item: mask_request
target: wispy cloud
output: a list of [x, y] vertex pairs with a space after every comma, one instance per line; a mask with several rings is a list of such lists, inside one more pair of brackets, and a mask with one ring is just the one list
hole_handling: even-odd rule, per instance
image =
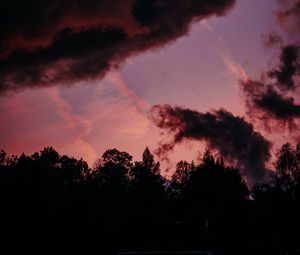
[[224, 48], [225, 47], [220, 47], [220, 48], [217, 52], [217, 53], [220, 57], [230, 73], [236, 78], [240, 80], [245, 81], [248, 79], [248, 76], [246, 72], [240, 64], [235, 61], [230, 51], [229, 50]]
[[216, 52], [218, 56], [219, 56], [226, 67], [231, 74], [236, 78], [240, 80], [245, 81], [249, 78], [246, 72], [242, 66], [235, 60], [231, 52], [225, 45], [223, 42], [222, 38], [218, 35], [217, 34], [213, 27], [211, 26], [207, 20], [202, 20], [200, 24], [205, 28], [213, 35], [216, 37], [217, 46], [215, 47], [217, 48]]
[[97, 156], [95, 150], [91, 144], [86, 141], [86, 138], [92, 129], [92, 125], [89, 119], [88, 119], [83, 116], [73, 113], [71, 104], [64, 100], [60, 93], [59, 89], [57, 87], [53, 87], [49, 92], [49, 95], [52, 101], [56, 104], [58, 111], [60, 115], [67, 123], [69, 129], [76, 130], [76, 134], [75, 139], [64, 146], [68, 148], [69, 147], [73, 148], [74, 151], [76, 151], [80, 154], [88, 161], [94, 160]]
[[149, 110], [150, 109], [150, 105], [143, 99], [138, 96], [129, 86], [125, 81], [121, 74], [120, 73], [115, 71], [111, 71], [106, 77], [107, 80], [111, 82], [118, 88], [120, 92], [128, 98], [133, 104], [135, 106], [137, 110], [143, 113]]

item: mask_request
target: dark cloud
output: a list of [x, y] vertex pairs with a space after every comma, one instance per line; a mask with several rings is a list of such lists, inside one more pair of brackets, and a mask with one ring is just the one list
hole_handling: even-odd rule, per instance
[[[288, 127], [291, 132], [298, 128], [297, 121], [300, 117], [300, 104], [296, 103], [299, 98], [300, 72], [300, 46], [299, 42], [300, 28], [300, 0], [278, 0], [279, 6], [279, 10], [275, 13], [279, 26], [276, 27], [276, 31], [272, 29], [269, 33], [264, 35], [264, 43], [267, 48], [273, 47], [280, 51], [277, 63], [275, 67], [271, 68], [262, 74], [260, 78], [244, 80], [240, 82], [242, 92], [244, 94], [249, 117], [255, 122], [260, 121], [267, 131], [279, 130]], [[277, 29], [279, 27], [284, 29], [279, 33]]]
[[270, 132], [272, 129], [273, 121], [277, 122], [278, 126], [275, 127], [283, 127], [287, 126], [291, 131], [296, 128], [295, 120], [300, 117], [300, 105], [296, 104], [294, 98], [298, 94], [294, 92], [299, 88], [299, 73], [300, 69], [299, 60], [299, 45], [286, 45], [282, 47], [278, 66], [263, 74], [261, 78], [256, 80], [249, 79], [245, 81], [240, 81], [240, 86], [244, 95], [248, 113], [252, 120], [260, 120]]
[[58, 0], [46, 0], [42, 1], [34, 0], [23, 1], [12, 0], [0, 2], [0, 92], [29, 87], [48, 86], [59, 83], [68, 84], [78, 81], [100, 77], [105, 74], [107, 70], [117, 67], [125, 58], [141, 52], [163, 46], [186, 34], [192, 22], [214, 15], [224, 15], [234, 4], [236, 0], [189, 0], [185, 1], [179, 0], [89, 0], [85, 1], [75, 0], [68, 1]]
[[296, 117], [300, 117], [300, 105], [298, 105], [294, 103], [294, 99], [291, 97], [285, 97], [281, 95], [277, 92], [271, 88], [268, 88], [265, 94], [264, 94], [259, 98], [255, 99], [255, 102], [257, 106], [258, 107], [265, 110], [271, 114], [273, 114], [274, 117], [278, 119], [292, 119]]
[[253, 126], [242, 118], [235, 116], [223, 109], [212, 112], [203, 113], [179, 107], [172, 107], [168, 105], [155, 105], [150, 112], [150, 118], [159, 128], [168, 132], [174, 138], [171, 142], [165, 143], [161, 143], [156, 153], [161, 157], [165, 155], [175, 147], [175, 145], [180, 143], [185, 139], [202, 141], [206, 142], [210, 149], [216, 150], [227, 160], [234, 163], [241, 168], [243, 174], [247, 179], [250, 184], [261, 181], [265, 178], [266, 170], [266, 163], [270, 157], [270, 150], [271, 144], [259, 133], [254, 130]]
[[300, 27], [300, 0], [278, 0], [279, 6], [279, 10], [275, 13], [279, 27], [283, 28], [284, 36], [277, 31], [271, 30], [264, 38], [264, 43], [267, 48], [273, 47], [279, 50], [279, 54], [278, 61], [275, 67], [271, 68], [262, 74], [260, 78], [256, 79], [249, 79], [240, 82], [242, 92], [245, 98], [248, 114], [252, 121], [260, 123], [267, 131], [280, 130], [287, 127], [291, 131], [297, 130], [297, 121], [300, 117], [300, 104], [296, 103], [298, 96], [300, 77], [300, 47], [299, 43]]
[[270, 77], [275, 77], [277, 81], [276, 85], [282, 90], [294, 90], [297, 84], [295, 82], [295, 77], [300, 74], [299, 73], [300, 68], [299, 57], [299, 46], [297, 45], [287, 45], [282, 48], [279, 67], [276, 69], [272, 70], [268, 73]]
[[267, 85], [261, 81], [248, 80], [241, 83], [246, 100], [246, 105], [248, 109], [248, 115], [253, 119], [258, 119], [263, 122], [264, 126], [269, 130], [271, 130], [273, 125], [272, 121], [275, 120], [279, 124], [288, 125], [290, 130], [294, 129], [296, 126], [294, 122], [295, 119], [300, 117], [300, 106], [294, 102], [294, 98], [286, 96], [279, 91], [271, 85]]

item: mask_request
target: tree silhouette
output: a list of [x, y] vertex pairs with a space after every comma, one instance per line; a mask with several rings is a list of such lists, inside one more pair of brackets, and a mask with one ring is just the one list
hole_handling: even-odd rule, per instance
[[[218, 160], [207, 150], [199, 163], [179, 161], [170, 180], [161, 175], [160, 165], [148, 148], [144, 150], [141, 161], [133, 161], [132, 155], [115, 149], [108, 149], [91, 169], [84, 160], [59, 154], [54, 148], [48, 147], [31, 155], [9, 156], [2, 149], [0, 153], [0, 202], [1, 206], [0, 219], [2, 229], [9, 237], [9, 231], [14, 231], [14, 240], [24, 240], [28, 237], [50, 245], [58, 244], [67, 246], [81, 243], [96, 248], [104, 254], [114, 254], [121, 250], [212, 250], [217, 254], [256, 254], [260, 252], [266, 254], [295, 254], [299, 246], [299, 236], [292, 234], [300, 228], [300, 184], [299, 180], [300, 144], [295, 147], [286, 143], [278, 152], [270, 182], [253, 185], [250, 192], [238, 169], [226, 165], [222, 158]], [[53, 238], [44, 238], [48, 234]]]
[[300, 144], [297, 145], [296, 149], [295, 149], [288, 143], [287, 143], [282, 146], [282, 148], [278, 151], [277, 156], [277, 160], [275, 163], [275, 168], [277, 173], [276, 176], [276, 185], [280, 186], [280, 188], [287, 191], [288, 190], [292, 188], [296, 183], [300, 173]]
[[[261, 234], [257, 238], [263, 246], [268, 246], [273, 247], [276, 254], [285, 254], [290, 253], [294, 255], [299, 246], [299, 237], [294, 235], [295, 231], [300, 228], [300, 222], [299, 215], [300, 211], [299, 202], [299, 158], [300, 144], [297, 144], [296, 148], [293, 148], [291, 144], [285, 143], [277, 153], [277, 158], [275, 162], [275, 168], [273, 173], [271, 182], [256, 185], [252, 188], [251, 192], [255, 202], [256, 210], [255, 220], [256, 224], [255, 228], [256, 232]], [[264, 237], [268, 235], [268, 239]]]
[[163, 194], [164, 190], [163, 183], [164, 181], [160, 174], [160, 166], [159, 162], [155, 162], [154, 157], [148, 148], [146, 148], [143, 153], [142, 162], [136, 162], [130, 171], [130, 187], [132, 195], [137, 197], [135, 198], [141, 201], [143, 200], [148, 203], [150, 203], [155, 200], [159, 200], [163, 198]]

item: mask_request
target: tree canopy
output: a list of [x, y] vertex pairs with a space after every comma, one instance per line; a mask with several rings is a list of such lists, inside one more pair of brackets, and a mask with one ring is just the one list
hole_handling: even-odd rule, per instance
[[[2, 227], [22, 234], [22, 239], [30, 229], [35, 233], [53, 233], [57, 240], [64, 240], [68, 236], [79, 243], [85, 241], [91, 245], [100, 245], [98, 249], [109, 254], [122, 250], [155, 250], [159, 249], [180, 250], [212, 250], [217, 254], [240, 254], [242, 248], [252, 243], [247, 251], [243, 250], [242, 254], [257, 254], [258, 250], [270, 254], [283, 254], [296, 252], [299, 247], [299, 237], [292, 234], [300, 228], [299, 212], [300, 194], [300, 144], [294, 147], [290, 144], [286, 144], [278, 151], [273, 171], [269, 182], [248, 187], [238, 169], [226, 164], [222, 158], [216, 158], [207, 150], [199, 162], [179, 161], [170, 179], [164, 178], [160, 165], [148, 147], [143, 151], [141, 161], [133, 161], [132, 155], [114, 148], [106, 150], [91, 168], [84, 160], [60, 154], [51, 146], [30, 155], [10, 156], [4, 151], [0, 150], [0, 189], [1, 215], [0, 219]], [[35, 239], [44, 235], [36, 234]]]

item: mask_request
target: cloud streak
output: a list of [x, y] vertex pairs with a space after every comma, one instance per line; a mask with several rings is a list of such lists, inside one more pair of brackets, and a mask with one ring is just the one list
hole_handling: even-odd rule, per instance
[[218, 52], [218, 54], [222, 60], [224, 64], [232, 75], [238, 79], [242, 81], [244, 81], [248, 79], [248, 76], [245, 70], [236, 62], [234, 60], [232, 56], [229, 51], [224, 49], [220, 49]]
[[77, 149], [75, 150], [80, 150], [80, 154], [84, 156], [84, 158], [90, 162], [96, 158], [97, 154], [92, 145], [86, 141], [86, 137], [88, 136], [92, 129], [92, 123], [88, 119], [81, 116], [73, 113], [71, 105], [65, 100], [61, 96], [58, 88], [54, 88], [49, 91], [49, 95], [51, 99], [56, 105], [58, 112], [65, 121], [67, 122], [69, 130], [76, 130], [76, 135], [75, 139], [71, 142], [71, 146]]
[[150, 105], [143, 99], [138, 96], [129, 86], [125, 81], [120, 73], [115, 71], [112, 71], [111, 73], [110, 71], [106, 77], [107, 80], [112, 82], [119, 90], [122, 94], [126, 96], [133, 104], [139, 112], [143, 113], [147, 112], [150, 108]]

